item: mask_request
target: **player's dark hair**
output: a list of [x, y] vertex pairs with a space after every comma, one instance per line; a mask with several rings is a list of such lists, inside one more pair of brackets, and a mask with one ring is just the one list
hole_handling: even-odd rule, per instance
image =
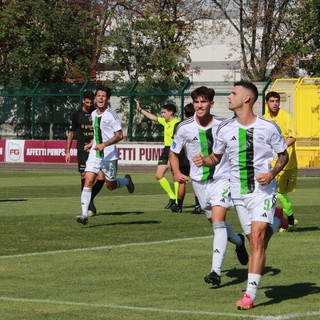
[[251, 82], [249, 81], [244, 80], [240, 80], [240, 81], [234, 83], [234, 86], [240, 86], [249, 90], [254, 94], [254, 99], [253, 103], [255, 103], [258, 98], [259, 95], [257, 87]]
[[102, 91], [106, 92], [107, 97], [110, 98], [112, 94], [112, 92], [110, 88], [106, 86], [100, 85], [102, 86], [97, 87], [96, 91], [96, 95], [98, 91]]
[[85, 90], [83, 93], [82, 97], [84, 98], [82, 99], [87, 99], [94, 100], [95, 96], [93, 91], [91, 90]]
[[215, 94], [215, 90], [214, 89], [203, 86], [196, 88], [195, 90], [191, 92], [191, 97], [193, 101], [197, 98], [199, 97], [203, 97], [207, 99], [208, 101], [212, 102], [214, 98]]
[[169, 111], [171, 111], [173, 116], [175, 115], [176, 111], [176, 106], [173, 104], [170, 103], [166, 104], [161, 108]]
[[194, 115], [195, 112], [194, 109], [193, 103], [189, 103], [185, 105], [184, 109], [184, 113], [187, 118], [188, 118]]
[[274, 91], [271, 91], [267, 93], [267, 94], [265, 98], [267, 102], [271, 97], [279, 99], [280, 102], [280, 95], [279, 93]]

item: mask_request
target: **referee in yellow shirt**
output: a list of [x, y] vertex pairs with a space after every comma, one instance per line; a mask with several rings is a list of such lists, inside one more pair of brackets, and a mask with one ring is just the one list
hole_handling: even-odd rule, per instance
[[137, 110], [153, 122], [157, 122], [164, 127], [164, 148], [162, 153], [159, 159], [156, 172], [156, 179], [167, 194], [169, 198], [169, 202], [165, 207], [165, 209], [170, 209], [176, 202], [176, 196], [178, 188], [179, 183], [174, 181], [174, 192], [172, 189], [169, 182], [165, 177], [166, 171], [170, 168], [169, 157], [170, 148], [174, 132], [175, 124], [181, 121], [175, 117], [176, 109], [175, 105], [170, 103], [163, 106], [161, 110], [161, 117], [158, 117], [147, 111], [141, 108], [140, 102], [135, 99]]

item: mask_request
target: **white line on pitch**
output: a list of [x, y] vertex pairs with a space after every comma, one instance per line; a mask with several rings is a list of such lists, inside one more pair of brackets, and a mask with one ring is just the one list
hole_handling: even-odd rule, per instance
[[60, 250], [40, 252], [36, 252], [23, 254], [8, 255], [0, 256], [0, 259], [16, 258], [34, 256], [49, 255], [53, 254], [68, 253], [80, 252], [85, 251], [89, 251], [108, 250], [122, 248], [138, 246], [156, 245], [157, 244], [171, 243], [185, 241], [200, 240], [208, 238], [210, 238], [213, 236], [204, 236], [206, 237], [202, 237], [184, 238], [167, 240], [147, 242], [135, 243], [131, 243], [116, 245], [102, 246], [98, 247], [86, 248], [71, 249], [65, 250]]
[[1, 302], [2, 301], [20, 302], [37, 303], [56, 305], [63, 305], [78, 306], [98, 308], [103, 308], [123, 310], [129, 310], [136, 311], [169, 313], [174, 314], [199, 315], [218, 316], [222, 316], [230, 318], [240, 318], [260, 320], [285, 320], [294, 319], [300, 317], [304, 317], [304, 318], [317, 316], [320, 315], [320, 311], [309, 312], [305, 313], [294, 314], [290, 314], [278, 316], [265, 316], [251, 315], [247, 313], [243, 314], [239, 313], [234, 314], [230, 313], [212, 312], [201, 311], [183, 310], [165, 309], [149, 307], [142, 307], [126, 306], [106, 304], [94, 304], [77, 302], [63, 301], [50, 300], [34, 299], [14, 298], [4, 297], [0, 297]]

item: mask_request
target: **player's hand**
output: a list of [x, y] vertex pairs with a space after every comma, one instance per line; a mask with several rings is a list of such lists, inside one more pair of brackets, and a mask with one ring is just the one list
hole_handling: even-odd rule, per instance
[[134, 100], [136, 104], [137, 110], [140, 111], [141, 111], [141, 106], [139, 100], [135, 99]]
[[65, 161], [66, 163], [70, 163], [71, 158], [70, 153], [67, 153], [65, 157]]
[[265, 186], [269, 185], [269, 184], [273, 179], [274, 178], [271, 172], [268, 172], [264, 173], [259, 173], [256, 175], [256, 179], [257, 181], [261, 186]]
[[196, 166], [198, 167], [203, 166], [204, 162], [204, 158], [203, 153], [200, 153], [196, 155], [193, 158], [193, 160]]
[[95, 146], [94, 150], [101, 151], [105, 148], [105, 144], [103, 143], [96, 145], [96, 148]]
[[178, 182], [183, 183], [187, 183], [189, 180], [190, 179], [186, 176], [182, 174], [180, 177]]
[[179, 172], [175, 174], [174, 177], [174, 181], [181, 183], [187, 183], [189, 180], [189, 178], [185, 175], [180, 172]]
[[92, 145], [93, 144], [88, 144], [84, 146], [84, 150], [87, 151], [89, 151], [91, 149]]

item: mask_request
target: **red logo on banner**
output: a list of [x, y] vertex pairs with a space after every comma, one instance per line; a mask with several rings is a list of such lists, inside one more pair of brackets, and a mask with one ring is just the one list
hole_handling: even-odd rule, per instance
[[11, 160], [15, 162], [19, 160], [22, 155], [22, 151], [20, 145], [17, 145], [19, 144], [13, 142], [9, 142], [8, 149], [8, 155]]

